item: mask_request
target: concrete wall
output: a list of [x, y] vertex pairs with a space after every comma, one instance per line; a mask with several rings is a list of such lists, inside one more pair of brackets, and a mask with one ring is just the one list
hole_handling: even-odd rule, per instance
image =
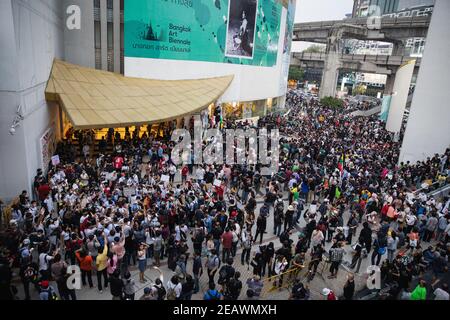
[[450, 0], [437, 0], [428, 33], [426, 45], [418, 77], [413, 100], [400, 155], [400, 161], [414, 161], [422, 160], [437, 153], [443, 153], [450, 145], [450, 128], [449, 124], [450, 114], [450, 109], [448, 97], [448, 86], [450, 82], [450, 41], [448, 35], [450, 27]]
[[[31, 185], [37, 168], [41, 167], [40, 149], [39, 145], [41, 136], [58, 117], [57, 109], [48, 107], [44, 97], [44, 92], [54, 57], [64, 58], [64, 38], [63, 3], [59, 0], [35, 0], [31, 1], [15, 0], [2, 0], [0, 4], [0, 41], [1, 45], [0, 58], [0, 197], [6, 201], [16, 197], [23, 189], [31, 191]], [[22, 106], [23, 120], [13, 136], [8, 133], [16, 113], [18, 105]]]
[[287, 88], [279, 85], [284, 81], [282, 76], [284, 35], [285, 33], [287, 12], [286, 8], [283, 8], [281, 20], [280, 35], [278, 45], [278, 49], [277, 64], [273, 67], [262, 67], [233, 64], [205, 62], [139, 58], [133, 58], [125, 57], [125, 76], [168, 80], [191, 79], [214, 77], [234, 74], [235, 78], [229, 88], [220, 99], [221, 102], [248, 101], [259, 100], [283, 96], [286, 92]]

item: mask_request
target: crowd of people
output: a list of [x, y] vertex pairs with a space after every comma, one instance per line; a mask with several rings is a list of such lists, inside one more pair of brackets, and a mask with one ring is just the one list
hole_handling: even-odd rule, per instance
[[[384, 282], [392, 286], [389, 297], [411, 299], [448, 298], [448, 288], [445, 284], [434, 289], [434, 295], [423, 293], [434, 284], [421, 279], [417, 288], [410, 292], [413, 278], [430, 271], [436, 280], [447, 272], [450, 249], [449, 198], [437, 199], [414, 191], [437, 182], [442, 185], [448, 182], [450, 150], [421, 162], [397, 164], [400, 146], [377, 118], [354, 117], [338, 110], [326, 108], [313, 98], [307, 101], [292, 91], [286, 100], [291, 111], [285, 115], [269, 115], [259, 119], [257, 127], [280, 128], [280, 171], [270, 176], [263, 175], [261, 165], [239, 165], [173, 164], [170, 156], [175, 143], [170, 140], [170, 130], [162, 136], [127, 134], [123, 137], [112, 132], [100, 142], [98, 156], [92, 151], [92, 134], [77, 132], [78, 152], [71, 135], [58, 145], [59, 164], [38, 171], [33, 184], [33, 194], [22, 192], [11, 210], [11, 219], [1, 238], [1, 297], [13, 299], [16, 295], [11, 284], [13, 268], [18, 268], [26, 299], [31, 299], [30, 289], [35, 287], [41, 300], [76, 299], [76, 291], [68, 285], [72, 265], [79, 265], [83, 284], [101, 293], [109, 287], [113, 299], [172, 300], [188, 300], [201, 291], [205, 300], [260, 299], [266, 278], [274, 279], [273, 285], [284, 288], [288, 280], [285, 274], [289, 271], [308, 268], [308, 281], [313, 280], [320, 262], [329, 261], [329, 280], [336, 278], [349, 245], [354, 253], [349, 267], [356, 269], [361, 260], [369, 256], [373, 265], [380, 265]], [[139, 283], [150, 284], [144, 272], [151, 266], [160, 267], [164, 262], [174, 273], [165, 284], [158, 278], [145, 288], [142, 297], [135, 297], [137, 285], [130, 273], [136, 265], [139, 272]], [[290, 300], [304, 300], [311, 297], [304, 279], [294, 278], [290, 287]], [[208, 125], [222, 128], [251, 127], [249, 123], [214, 120]], [[344, 288], [344, 299], [352, 299], [355, 290], [354, 277], [350, 274]], [[238, 264], [252, 266], [253, 276], [243, 280]], [[279, 248], [273, 241], [263, 244], [263, 235], [272, 231], [279, 239]], [[330, 301], [338, 298], [333, 291], [325, 287], [322, 294]], [[200, 279], [208, 276], [208, 289], [201, 288]], [[273, 218], [273, 230], [268, 230], [268, 220]], [[262, 199], [263, 204], [258, 210], [257, 199]], [[298, 239], [291, 239], [299, 228]], [[192, 121], [185, 126], [194, 130]], [[299, 224], [304, 221], [306, 226], [300, 229]]]

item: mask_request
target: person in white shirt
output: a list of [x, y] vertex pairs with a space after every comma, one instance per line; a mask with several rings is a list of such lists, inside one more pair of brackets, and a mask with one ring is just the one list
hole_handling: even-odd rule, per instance
[[[408, 212], [406, 216], [407, 232], [408, 233], [410, 232], [416, 223], [417, 219], [417, 218], [412, 212]], [[409, 209], [408, 207], [407, 209]]]
[[440, 300], [447, 301], [450, 299], [448, 287], [447, 283], [443, 283], [442, 288], [437, 288], [433, 293], [435, 297], [434, 296], [434, 300]]
[[177, 276], [173, 276], [167, 283], [167, 290], [166, 288], [167, 295], [166, 293], [167, 300], [173, 300], [177, 299], [178, 300], [180, 298], [182, 289], [182, 285], [179, 281], [178, 277]]
[[203, 167], [199, 166], [196, 171], [196, 174], [197, 182], [200, 182], [204, 180], [205, 170]]
[[[276, 260], [274, 268], [274, 271], [276, 275], [280, 275], [284, 271], [288, 264], [288, 263], [285, 257], [281, 255], [279, 255]], [[282, 275], [280, 278], [279, 276], [279, 281], [278, 285], [281, 289], [283, 279]]]
[[180, 241], [181, 239], [181, 233], [182, 231], [187, 238], [188, 231], [189, 231], [188, 227], [184, 224], [180, 225], [182, 226], [178, 225], [175, 228], [175, 241]]
[[45, 205], [46, 205], [49, 212], [52, 213], [54, 209], [54, 205], [50, 192], [47, 197], [44, 201]]
[[55, 254], [59, 252], [59, 249], [57, 249], [54, 254], [54, 255], [50, 255], [44, 252], [41, 252], [39, 255], [39, 271], [43, 280], [48, 280], [50, 276], [49, 267], [49, 262], [53, 259]]

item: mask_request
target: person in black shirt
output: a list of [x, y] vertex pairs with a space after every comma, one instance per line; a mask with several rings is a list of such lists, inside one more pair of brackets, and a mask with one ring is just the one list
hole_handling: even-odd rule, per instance
[[112, 300], [121, 300], [123, 297], [123, 282], [120, 278], [120, 270], [116, 269], [113, 274], [109, 277], [110, 291], [112, 296]]
[[240, 279], [240, 272], [235, 272], [233, 277], [228, 281], [225, 292], [224, 297], [225, 300], [237, 300], [241, 292], [242, 288], [242, 283]]
[[352, 300], [354, 294], [355, 288], [354, 278], [353, 274], [349, 274], [347, 278], [347, 282], [345, 283], [343, 293], [345, 300]]
[[185, 281], [182, 285], [181, 295], [180, 296], [180, 300], [191, 300], [192, 295], [194, 291], [195, 283], [191, 275], [189, 274], [187, 274], [185, 280]]
[[303, 284], [299, 279], [295, 279], [294, 284], [292, 288], [291, 294], [289, 298], [289, 300], [308, 300], [309, 298], [309, 291]]
[[203, 273], [203, 269], [201, 257], [200, 253], [196, 252], [194, 252], [193, 261], [193, 269], [194, 281], [194, 285], [193, 292], [194, 294], [199, 292], [199, 279]]
[[358, 261], [361, 257], [362, 253], [362, 249], [364, 245], [364, 239], [360, 237], [357, 244], [355, 245], [354, 250], [352, 261], [350, 267], [352, 269], [356, 267]]
[[255, 236], [254, 238], [256, 242], [258, 235], [260, 236], [260, 244], [262, 244], [262, 241], [264, 233], [266, 229], [266, 217], [264, 214], [260, 214], [257, 219], [256, 224], [257, 227]]
[[246, 212], [254, 212], [255, 209], [257, 204], [256, 202], [255, 195], [255, 194], [252, 190], [250, 193], [250, 198], [249, 198], [245, 207]]
[[308, 266], [308, 270], [312, 277], [313, 277], [317, 270], [319, 264], [322, 260], [323, 253], [325, 252], [321, 244], [319, 244], [312, 250], [311, 255], [311, 259]]
[[369, 254], [371, 249], [372, 243], [372, 231], [367, 222], [364, 222], [363, 224], [363, 228], [360, 232], [359, 238], [362, 238], [364, 241], [365, 247], [366, 245], [367, 254]]

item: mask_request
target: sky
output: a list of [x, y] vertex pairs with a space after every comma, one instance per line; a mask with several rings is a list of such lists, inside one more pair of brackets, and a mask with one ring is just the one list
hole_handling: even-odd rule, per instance
[[[353, 0], [297, 0], [295, 22], [309, 22], [316, 21], [337, 20], [345, 18], [345, 15], [352, 12], [353, 4]], [[294, 51], [301, 51], [311, 45], [310, 43], [300, 42], [294, 42], [292, 49]]]

